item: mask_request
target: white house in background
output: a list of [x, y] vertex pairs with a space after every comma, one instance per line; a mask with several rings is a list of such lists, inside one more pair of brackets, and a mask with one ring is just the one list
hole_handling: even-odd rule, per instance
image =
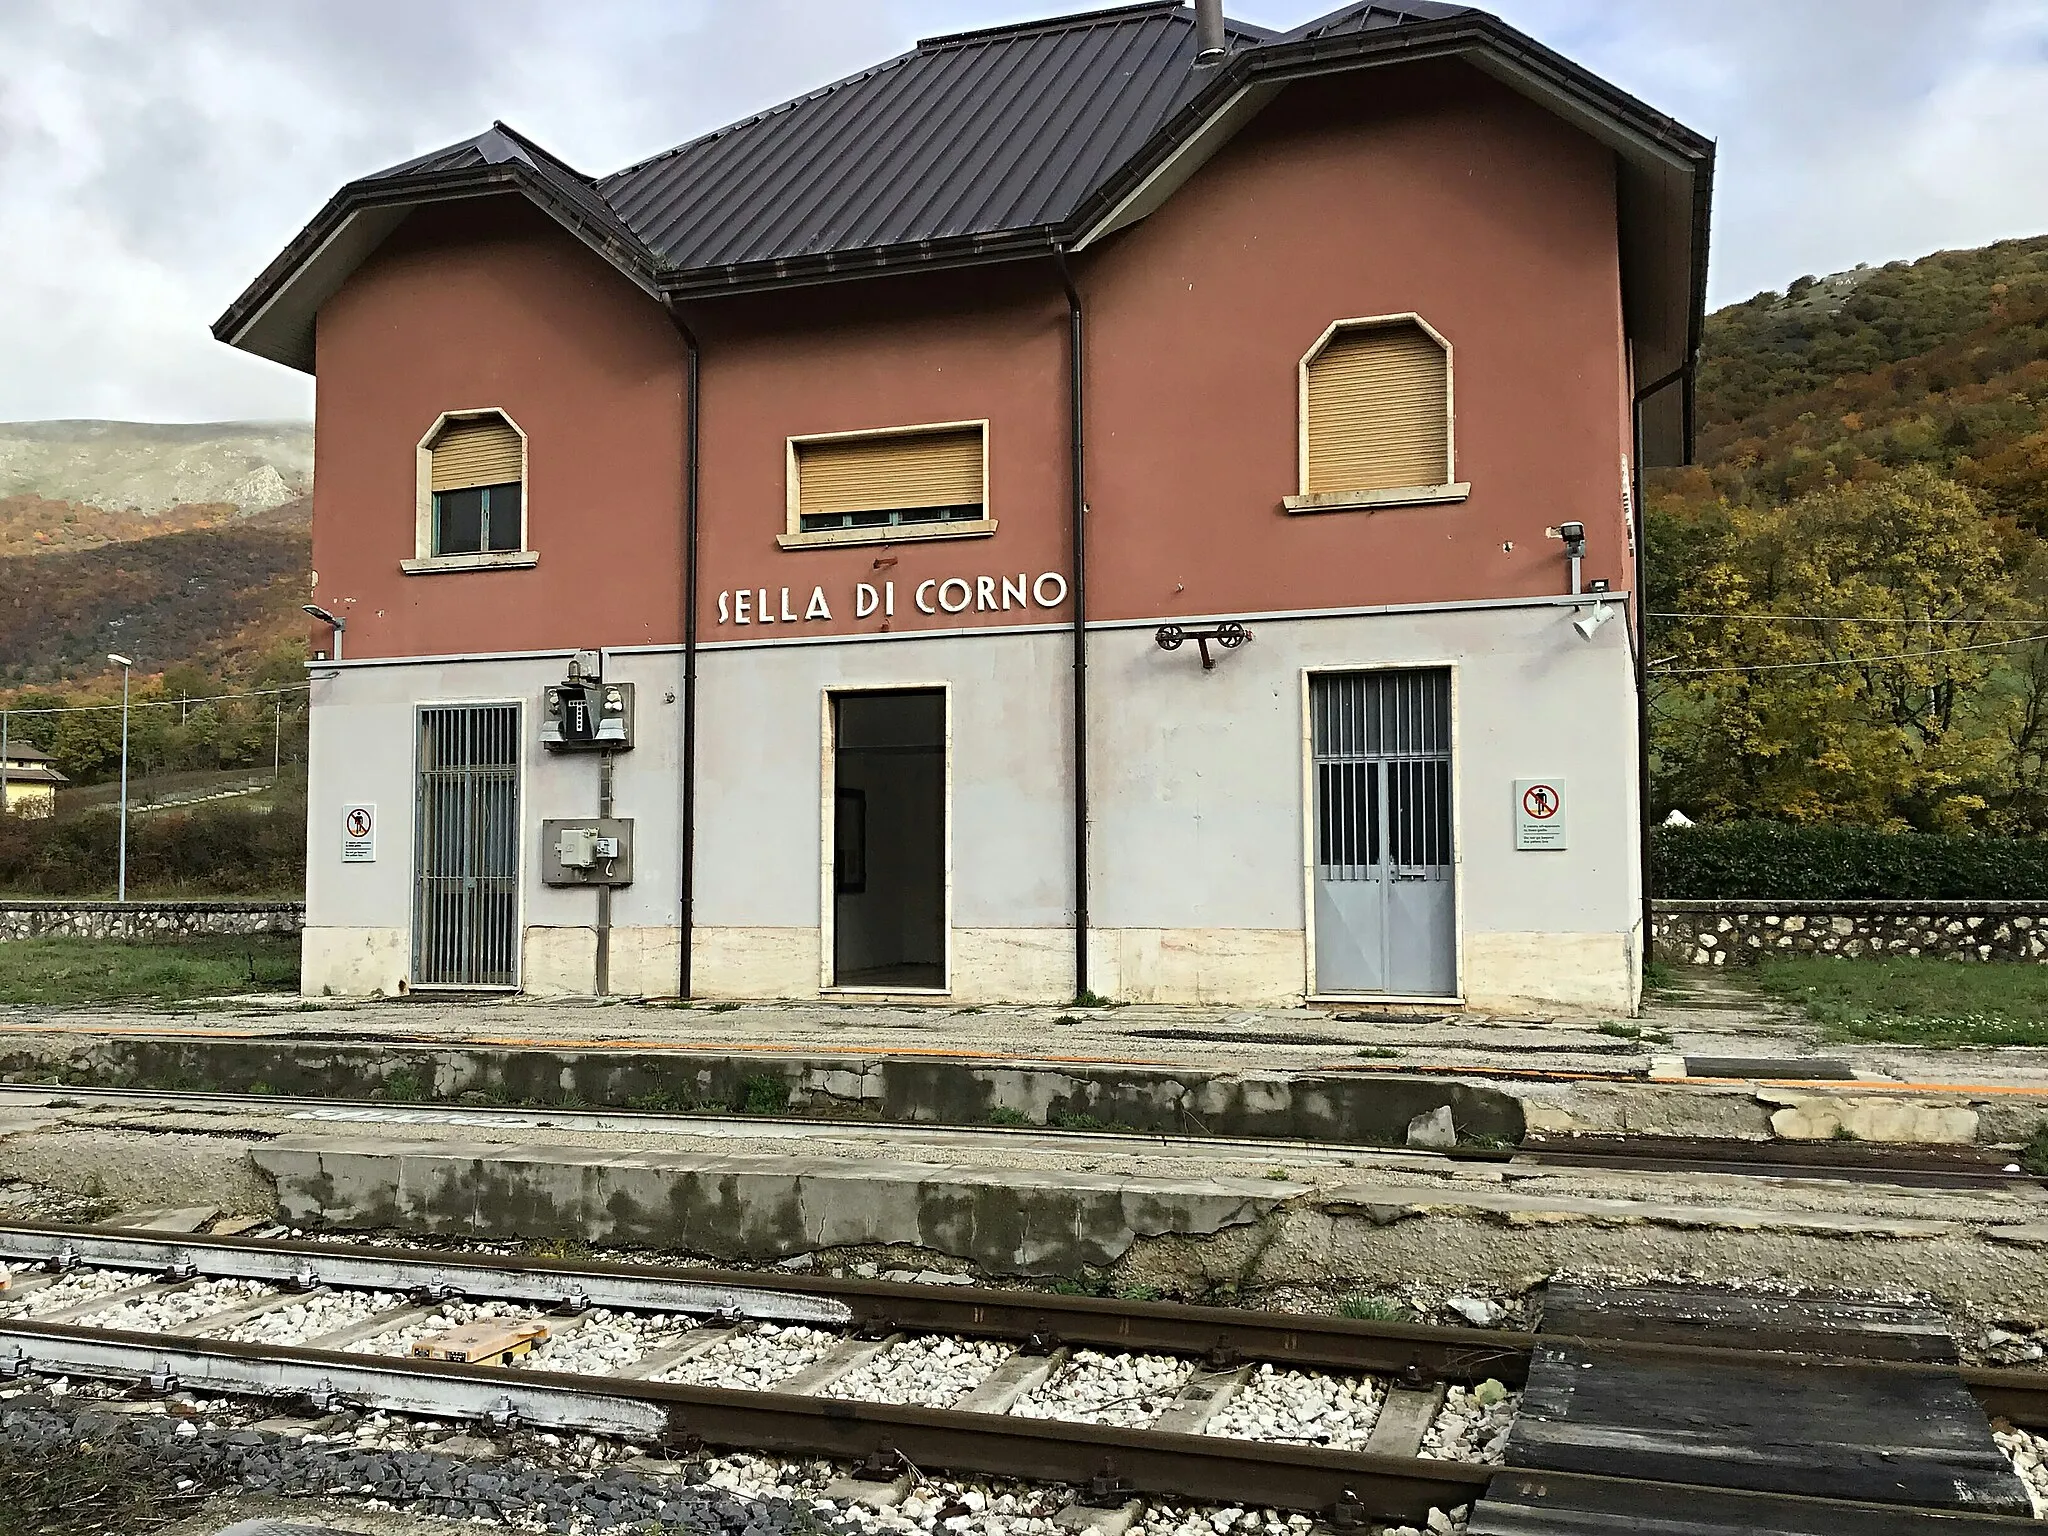
[[47, 817], [54, 813], [57, 788], [69, 780], [53, 766], [51, 755], [31, 744], [10, 742], [6, 749], [4, 763], [0, 763], [0, 811], [31, 817]]

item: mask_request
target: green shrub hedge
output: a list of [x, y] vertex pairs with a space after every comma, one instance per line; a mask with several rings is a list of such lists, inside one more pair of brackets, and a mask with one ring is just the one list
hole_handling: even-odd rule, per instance
[[[130, 818], [128, 890], [131, 896], [286, 896], [304, 891], [306, 818], [304, 801], [285, 797], [272, 811], [229, 805], [200, 806], [188, 811], [155, 811]], [[97, 897], [112, 894], [116, 884], [118, 817], [103, 810], [52, 818], [0, 815], [0, 895]]]
[[1754, 822], [1707, 826], [1656, 828], [1651, 839], [1652, 896], [1664, 899], [1749, 899], [2048, 900], [2048, 840], [1893, 833], [1864, 828]]

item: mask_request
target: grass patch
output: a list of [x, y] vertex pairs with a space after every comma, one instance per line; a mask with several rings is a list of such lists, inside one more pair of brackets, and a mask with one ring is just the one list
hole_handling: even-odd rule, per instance
[[2019, 1160], [2022, 1167], [2037, 1176], [2048, 1177], [2048, 1119], [2044, 1119], [2037, 1126], [2030, 1140], [2021, 1150]]
[[1803, 957], [1765, 959], [1742, 975], [1754, 988], [1802, 1008], [1830, 1041], [1880, 1042], [1939, 1047], [2048, 1046], [2048, 967], [2017, 963], [1965, 962], [1918, 957], [1853, 960]]
[[1667, 962], [1655, 958], [1645, 961], [1642, 976], [1642, 985], [1646, 992], [1663, 992], [1672, 990], [1678, 981], [1676, 968]]
[[1605, 1021], [1598, 1025], [1598, 1030], [1601, 1034], [1617, 1038], [1633, 1040], [1638, 1039], [1642, 1032], [1640, 1027], [1634, 1024], [1620, 1021]]
[[764, 1074], [744, 1079], [734, 1107], [740, 1113], [752, 1115], [782, 1115], [788, 1110], [791, 1094], [790, 1084], [782, 1077]]
[[682, 1114], [693, 1112], [696, 1107], [694, 1098], [688, 1090], [674, 1087], [664, 1087], [628, 1099], [627, 1107], [637, 1112]]
[[1397, 1322], [1406, 1320], [1409, 1315], [1406, 1305], [1385, 1296], [1362, 1294], [1354, 1294], [1345, 1297], [1339, 1304], [1339, 1314], [1347, 1319], [1383, 1322]]
[[433, 1097], [431, 1085], [424, 1081], [414, 1069], [407, 1067], [388, 1075], [372, 1096], [388, 1102], [405, 1104], [426, 1102]]
[[999, 1126], [1018, 1127], [1026, 1127], [1036, 1125], [1029, 1116], [1007, 1106], [995, 1106], [988, 1110], [985, 1119], [988, 1124]]
[[243, 993], [298, 990], [300, 945], [295, 935], [251, 935], [139, 942], [53, 937], [0, 943], [0, 1003], [56, 1006], [117, 1002], [171, 1003]]

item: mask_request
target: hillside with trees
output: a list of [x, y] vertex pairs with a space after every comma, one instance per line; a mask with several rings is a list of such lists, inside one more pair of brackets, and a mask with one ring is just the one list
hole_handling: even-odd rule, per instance
[[2048, 833], [2048, 237], [1794, 282], [1785, 294], [1765, 293], [1709, 317], [1700, 383], [1700, 465], [1653, 476], [1647, 506], [1654, 807], [1706, 820], [1774, 819], [1952, 831]]

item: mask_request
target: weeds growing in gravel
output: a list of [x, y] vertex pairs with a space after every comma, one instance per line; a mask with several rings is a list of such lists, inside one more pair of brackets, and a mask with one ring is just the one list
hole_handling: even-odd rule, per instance
[[742, 1113], [753, 1115], [782, 1115], [788, 1110], [791, 1090], [787, 1081], [777, 1076], [763, 1074], [747, 1078], [743, 1083], [735, 1109]]
[[1007, 1106], [996, 1106], [989, 1109], [985, 1117], [988, 1124], [1000, 1126], [1023, 1127], [1035, 1125], [1029, 1116]]
[[1388, 1297], [1360, 1293], [1345, 1297], [1339, 1304], [1339, 1314], [1348, 1319], [1384, 1322], [1403, 1321], [1408, 1315], [1408, 1310], [1403, 1304]]
[[209, 1496], [204, 1489], [177, 1490], [174, 1477], [132, 1447], [118, 1442], [102, 1445], [82, 1441], [65, 1447], [26, 1446], [12, 1450], [0, 1463], [0, 1536], [145, 1536], [193, 1513]]
[[2029, 1172], [2038, 1176], [2048, 1177], [2048, 1119], [2044, 1119], [2037, 1126], [2030, 1140], [2022, 1150], [2019, 1159], [2021, 1166]]

